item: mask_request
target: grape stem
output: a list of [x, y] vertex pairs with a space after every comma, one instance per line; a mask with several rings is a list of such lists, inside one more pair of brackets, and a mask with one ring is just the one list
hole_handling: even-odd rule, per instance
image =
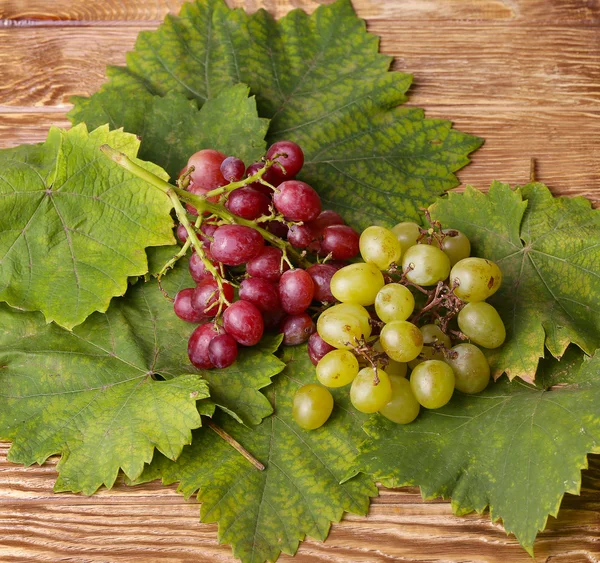
[[256, 468], [262, 472], [266, 467], [228, 433], [209, 419], [207, 422], [208, 427], [212, 429], [215, 433], [229, 444], [245, 458]]
[[239, 181], [230, 183], [226, 185], [212, 190], [203, 195], [208, 198], [222, 195], [243, 187], [255, 182], [258, 182], [270, 188], [275, 192], [280, 192], [277, 188], [267, 182], [262, 178], [269, 168], [270, 168], [276, 163], [272, 160], [266, 160], [264, 167], [260, 169], [253, 175]]

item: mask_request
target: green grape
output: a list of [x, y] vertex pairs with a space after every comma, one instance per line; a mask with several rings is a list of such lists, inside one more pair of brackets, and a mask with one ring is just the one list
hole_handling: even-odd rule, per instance
[[409, 381], [403, 377], [395, 375], [389, 374], [392, 391], [392, 398], [379, 412], [385, 417], [394, 422], [400, 424], [407, 424], [413, 421], [418, 415], [420, 410], [420, 406], [413, 393]]
[[419, 225], [413, 222], [401, 222], [394, 226], [391, 230], [399, 241], [401, 248], [401, 254], [404, 255], [407, 249], [417, 244], [417, 241], [421, 234]]
[[392, 231], [383, 227], [375, 226], [371, 226], [364, 230], [360, 236], [359, 244], [361, 256], [365, 262], [374, 264], [381, 270], [386, 270], [390, 267], [391, 263], [397, 263], [401, 255], [401, 247], [398, 240]]
[[506, 335], [505, 327], [500, 316], [494, 307], [485, 302], [468, 303], [459, 313], [457, 319], [460, 330], [474, 343], [485, 348], [492, 349], [496, 348], [502, 345], [505, 339]]
[[496, 292], [500, 286], [502, 279], [502, 273], [498, 266], [493, 262], [486, 259], [472, 257], [461, 260], [455, 264], [450, 273], [450, 285], [458, 284], [454, 291], [455, 295], [464, 301], [471, 302], [475, 302], [484, 301]]
[[389, 359], [388, 363], [385, 367], [386, 373], [391, 377], [392, 375], [405, 378], [407, 374], [408, 367], [407, 363], [401, 362], [396, 362], [395, 360]]
[[424, 361], [434, 359], [443, 361], [445, 358], [443, 352], [437, 350], [432, 346], [425, 346], [428, 344], [438, 344], [443, 345], [446, 349], [450, 349], [452, 345], [450, 337], [443, 333], [439, 326], [432, 324], [426, 324], [419, 328], [423, 336], [424, 347], [418, 357], [408, 363], [412, 370], [418, 365]]
[[385, 323], [392, 322], [398, 320], [405, 320], [412, 314], [415, 304], [415, 300], [413, 295], [407, 287], [396, 283], [390, 283], [381, 288], [377, 294], [375, 300], [375, 310], [379, 318]]
[[386, 354], [392, 359], [398, 362], [408, 362], [418, 356], [423, 347], [423, 336], [418, 327], [411, 323], [406, 321], [395, 321], [385, 325], [382, 330], [380, 336], [380, 342]]
[[392, 391], [389, 377], [385, 371], [377, 368], [377, 375], [380, 381], [375, 384], [375, 369], [371, 367], [366, 367], [359, 371], [351, 386], [350, 397], [352, 403], [356, 409], [364, 413], [372, 413], [376, 412], [386, 405], [392, 399]]
[[385, 282], [382, 273], [375, 265], [367, 263], [356, 263], [344, 267], [337, 271], [332, 277], [330, 283], [330, 289], [332, 294], [339, 301], [344, 302], [350, 302], [365, 306], [372, 305], [379, 290], [384, 286]]
[[327, 421], [333, 409], [334, 402], [331, 393], [323, 386], [316, 384], [307, 384], [298, 389], [295, 394], [293, 400], [292, 414], [295, 421], [300, 427], [306, 430], [312, 430], [320, 427]]
[[412, 390], [418, 402], [424, 407], [430, 409], [436, 409], [441, 407], [448, 403], [453, 394], [455, 383], [455, 377], [452, 369], [447, 363], [437, 360], [429, 360], [418, 365], [411, 373], [410, 384]]
[[404, 255], [402, 263], [402, 269], [406, 271], [410, 264], [413, 268], [407, 272], [406, 277], [409, 281], [422, 286], [429, 286], [434, 285], [441, 281], [445, 280], [450, 272], [450, 261], [448, 257], [439, 247], [426, 244], [419, 244], [409, 248]]
[[471, 248], [470, 242], [466, 235], [461, 232], [454, 229], [444, 229], [442, 233], [454, 232], [459, 233], [455, 236], [446, 235], [444, 238], [441, 245], [441, 249], [447, 254], [450, 260], [451, 266], [454, 266], [457, 262], [470, 256]]
[[331, 313], [327, 315], [321, 315], [317, 322], [317, 331], [323, 340], [332, 346], [339, 349], [349, 349], [356, 344], [356, 340], [361, 338], [363, 333], [359, 320], [353, 315], [338, 313]]
[[318, 380], [327, 387], [340, 387], [348, 384], [355, 378], [359, 370], [359, 365], [355, 356], [349, 350], [335, 350], [326, 354], [318, 363], [316, 367], [316, 372]]
[[490, 380], [490, 368], [487, 359], [481, 350], [475, 345], [468, 343], [461, 343], [450, 349], [458, 355], [454, 358], [446, 358], [445, 362], [450, 365], [454, 372], [455, 378], [455, 388], [462, 392], [469, 394], [479, 393], [486, 388]]
[[369, 313], [363, 306], [353, 303], [339, 303], [325, 310], [320, 316], [336, 313], [349, 314], [357, 318], [360, 324], [363, 336], [367, 338], [371, 335], [372, 329], [370, 322], [371, 318]]

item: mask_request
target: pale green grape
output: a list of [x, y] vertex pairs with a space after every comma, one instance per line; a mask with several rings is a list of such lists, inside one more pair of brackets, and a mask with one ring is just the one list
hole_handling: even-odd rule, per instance
[[415, 304], [414, 296], [407, 287], [396, 283], [390, 283], [381, 288], [377, 294], [375, 300], [375, 310], [379, 319], [386, 323], [392, 322], [398, 320], [405, 320], [412, 314]]
[[448, 256], [450, 260], [451, 266], [454, 266], [457, 262], [470, 256], [471, 248], [470, 242], [466, 235], [461, 232], [454, 229], [444, 229], [443, 233], [454, 232], [459, 233], [455, 236], [451, 236], [449, 235], [445, 236], [442, 242], [441, 248]]
[[325, 310], [320, 316], [336, 313], [349, 314], [357, 318], [360, 324], [363, 336], [367, 339], [371, 334], [372, 328], [370, 322], [371, 318], [369, 312], [362, 306], [355, 303], [339, 303]]
[[394, 226], [391, 230], [394, 234], [399, 242], [401, 247], [401, 254], [404, 255], [407, 249], [417, 244], [417, 241], [421, 233], [419, 225], [413, 222], [401, 222]]
[[363, 331], [359, 320], [355, 316], [348, 314], [334, 313], [320, 316], [317, 322], [317, 331], [323, 340], [332, 346], [339, 349], [349, 349], [356, 344], [356, 341], [362, 337]]
[[379, 290], [384, 286], [385, 282], [382, 273], [375, 265], [366, 263], [356, 263], [344, 267], [337, 271], [331, 279], [330, 286], [331, 293], [339, 301], [344, 302], [350, 302], [365, 306], [372, 305]]
[[426, 244], [418, 244], [409, 248], [404, 255], [402, 263], [402, 268], [405, 272], [409, 266], [413, 266], [411, 270], [407, 272], [406, 276], [409, 281], [422, 286], [429, 286], [434, 285], [441, 281], [445, 280], [450, 272], [450, 261], [448, 257], [439, 247]]
[[436, 409], [441, 407], [448, 403], [453, 394], [455, 383], [455, 377], [452, 369], [447, 363], [437, 360], [429, 360], [418, 365], [411, 373], [410, 384], [412, 390], [418, 402], [424, 407], [430, 409]]
[[420, 406], [413, 393], [409, 381], [403, 377], [395, 375], [389, 374], [392, 391], [392, 398], [379, 412], [385, 417], [394, 422], [400, 424], [406, 424], [412, 422], [418, 415], [420, 410]]
[[323, 386], [316, 384], [307, 384], [297, 390], [294, 396], [293, 401], [292, 415], [296, 423], [302, 428], [308, 430], [312, 430], [320, 427], [327, 421], [333, 409], [334, 402], [331, 393]]
[[452, 358], [446, 358], [446, 362], [450, 365], [454, 372], [455, 378], [455, 386], [460, 392], [471, 394], [478, 393], [486, 388], [490, 380], [490, 368], [487, 359], [481, 350], [475, 345], [468, 343], [462, 343], [453, 347], [452, 351], [456, 353], [458, 357]]
[[471, 302], [475, 302], [484, 301], [496, 292], [500, 286], [502, 279], [502, 273], [498, 266], [493, 262], [486, 259], [472, 257], [461, 260], [455, 264], [450, 273], [450, 285], [457, 283], [458, 285], [454, 291], [455, 295], [464, 301]]
[[366, 367], [359, 371], [351, 386], [350, 397], [352, 403], [356, 409], [364, 413], [372, 413], [376, 412], [386, 405], [392, 399], [392, 391], [389, 377], [385, 371], [377, 368], [378, 383], [375, 383], [375, 370], [371, 367]]
[[460, 330], [474, 343], [485, 348], [492, 349], [496, 348], [502, 345], [506, 337], [505, 327], [500, 316], [494, 307], [485, 302], [473, 302], [466, 305], [459, 313], [457, 319]]
[[382, 330], [380, 336], [380, 342], [386, 354], [392, 359], [398, 362], [408, 362], [418, 356], [423, 347], [423, 336], [418, 327], [411, 323], [406, 321], [395, 321], [385, 325]]
[[436, 350], [433, 346], [427, 346], [427, 344], [436, 344], [443, 345], [446, 349], [450, 349], [452, 345], [450, 337], [443, 333], [439, 326], [432, 324], [426, 324], [419, 328], [423, 336], [424, 347], [418, 357], [408, 363], [412, 370], [413, 368], [424, 361], [435, 359], [444, 361], [444, 354], [440, 351]]
[[387, 364], [385, 368], [386, 373], [391, 377], [392, 375], [400, 377], [406, 377], [408, 367], [407, 363], [402, 362], [398, 362], [394, 360], [390, 359]]
[[401, 255], [401, 247], [398, 240], [392, 231], [383, 227], [375, 226], [371, 226], [364, 230], [360, 236], [359, 244], [361, 256], [365, 262], [374, 264], [381, 270], [386, 270], [390, 267], [391, 263], [397, 263]]
[[355, 356], [349, 350], [335, 350], [326, 354], [318, 363], [316, 367], [316, 375], [321, 384], [332, 388], [344, 386], [351, 382], [357, 376], [359, 369], [359, 365]]

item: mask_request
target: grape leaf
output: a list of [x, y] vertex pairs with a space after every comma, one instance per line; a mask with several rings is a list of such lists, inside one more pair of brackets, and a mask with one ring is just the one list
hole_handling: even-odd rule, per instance
[[[429, 203], [433, 197], [458, 184], [454, 173], [469, 162], [467, 155], [481, 145], [483, 140], [455, 131], [447, 120], [425, 119], [421, 109], [395, 107], [405, 102], [412, 77], [406, 73], [388, 72], [391, 58], [378, 53], [378, 38], [366, 32], [365, 23], [356, 16], [349, 0], [342, 0], [320, 7], [310, 16], [296, 9], [277, 22], [263, 9], [249, 16], [241, 10], [231, 10], [220, 0], [201, 0], [183, 6], [179, 16], [169, 15], [157, 31], [140, 33], [134, 51], [127, 54], [127, 68], [109, 68], [109, 81], [91, 98], [74, 98], [75, 107], [69, 115], [74, 122], [105, 123], [141, 134], [143, 116], [150, 94], [163, 96], [176, 92], [202, 104], [232, 84], [245, 82], [256, 97], [260, 116], [271, 119], [268, 142], [286, 138], [298, 142], [306, 153], [305, 165], [299, 177], [311, 183], [321, 194], [325, 205], [342, 212], [347, 220], [361, 227], [375, 223], [394, 224], [401, 218], [417, 218], [419, 208]], [[159, 146], [153, 153], [156, 163], [166, 166]]]
[[496, 261], [504, 273], [501, 289], [489, 300], [499, 311], [507, 330], [506, 343], [498, 349], [489, 351], [489, 358], [496, 378], [505, 371], [511, 379], [517, 376], [530, 381], [534, 379], [539, 358], [544, 357], [544, 344], [557, 359], [561, 357], [570, 342], [574, 343], [590, 355], [600, 346], [600, 214], [583, 198], [554, 198], [546, 186], [537, 183], [512, 191], [508, 185], [494, 183], [487, 195], [469, 187], [464, 194], [452, 194], [431, 206], [432, 216], [444, 224], [463, 231], [471, 240], [474, 254]]
[[367, 472], [388, 487], [419, 485], [425, 498], [451, 497], [454, 512], [461, 515], [474, 511], [482, 512], [489, 505], [492, 522], [502, 518], [506, 531], [515, 535], [523, 547], [531, 554], [537, 532], [545, 527], [548, 514], [556, 516], [564, 492], [579, 494], [581, 479], [580, 470], [587, 467], [586, 453], [600, 453], [600, 412], [598, 408], [600, 389], [600, 354], [583, 362], [580, 355], [570, 349], [561, 363], [549, 359], [542, 363], [543, 379], [549, 388], [536, 388], [518, 379], [511, 382], [504, 378], [480, 394], [472, 396], [456, 393], [448, 405], [435, 411], [426, 411], [414, 422], [406, 426], [396, 425], [377, 414], [364, 426], [371, 438], [361, 445], [356, 468]]
[[[162, 193], [152, 188], [102, 155], [98, 147], [107, 142], [131, 157], [135, 156], [139, 143], [134, 135], [101, 127], [88, 134], [85, 124], [67, 131], [52, 127], [45, 143], [0, 150], [0, 215], [4, 218], [0, 236], [0, 299], [23, 310], [41, 310], [48, 322], [53, 321], [69, 329], [80, 323], [94, 311], [105, 311], [112, 297], [126, 292], [128, 276], [143, 275], [149, 270], [144, 248], [173, 243], [170, 199]], [[164, 177], [164, 172], [153, 164], [145, 163], [145, 167]]]
[[338, 484], [357, 452], [357, 445], [365, 436], [360, 425], [366, 418], [350, 406], [347, 389], [332, 390], [337, 404], [327, 424], [315, 431], [302, 431], [291, 418], [292, 396], [301, 385], [314, 382], [314, 368], [308, 358], [305, 346], [285, 348], [283, 359], [288, 365], [266, 392], [276, 412], [256, 427], [249, 428], [222, 417], [217, 422], [266, 466], [265, 471], [258, 471], [212, 431], [205, 429], [195, 432], [191, 446], [185, 448], [176, 463], [158, 455], [142, 475], [141, 482], [162, 478], [165, 483], [179, 482], [179, 489], [187, 498], [199, 490], [198, 499], [202, 502], [201, 519], [205, 522], [219, 522], [219, 542], [232, 544], [234, 555], [249, 563], [259, 563], [276, 560], [281, 552], [294, 554], [305, 535], [323, 540], [327, 537], [331, 522], [338, 522], [345, 511], [361, 514], [368, 512], [369, 497], [377, 495], [377, 489], [369, 478], [361, 474], [343, 484]]

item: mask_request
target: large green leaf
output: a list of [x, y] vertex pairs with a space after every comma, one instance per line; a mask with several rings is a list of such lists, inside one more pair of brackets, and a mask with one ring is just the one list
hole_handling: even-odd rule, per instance
[[362, 446], [357, 461], [357, 469], [368, 473], [388, 487], [419, 485], [425, 498], [440, 496], [452, 498], [452, 508], [458, 514], [484, 510], [488, 505], [493, 522], [501, 518], [506, 530], [515, 534], [521, 544], [532, 554], [536, 533], [545, 527], [548, 514], [556, 516], [564, 492], [578, 494], [581, 480], [580, 469], [587, 467], [586, 453], [600, 452], [600, 356], [582, 362], [581, 355], [570, 350], [561, 363], [549, 359], [541, 364], [542, 374], [540, 378], [548, 387], [536, 388], [517, 379], [511, 383], [505, 378], [474, 397], [456, 393], [448, 405], [436, 411], [426, 411], [414, 422], [406, 426], [396, 425], [377, 414], [364, 427], [371, 437]]
[[499, 310], [507, 329], [506, 343], [497, 350], [490, 351], [489, 356], [496, 377], [505, 372], [512, 378], [518, 376], [527, 380], [534, 380], [538, 359], [544, 356], [544, 344], [555, 357], [560, 358], [571, 341], [591, 355], [600, 345], [600, 212], [591, 208], [590, 202], [582, 198], [553, 198], [546, 186], [537, 183], [512, 191], [508, 185], [494, 182], [487, 195], [469, 187], [464, 194], [452, 193], [431, 207], [432, 216], [443, 224], [463, 231], [471, 239], [474, 254], [496, 261], [503, 271], [502, 287], [489, 301]]
[[[127, 68], [109, 68], [109, 82], [90, 98], [74, 98], [75, 107], [70, 116], [74, 122], [105, 123], [141, 134], [144, 113], [151, 95], [165, 96], [173, 91], [203, 104], [231, 84], [246, 83], [256, 97], [260, 116], [272, 119], [267, 140], [291, 139], [301, 144], [306, 154], [306, 163], [300, 177], [310, 183], [320, 192], [327, 207], [335, 208], [358, 227], [374, 223], [393, 224], [401, 218], [416, 218], [420, 207], [427, 205], [433, 197], [458, 184], [454, 172], [468, 163], [467, 155], [482, 144], [480, 139], [453, 130], [449, 121], [424, 119], [422, 109], [396, 107], [405, 102], [412, 76], [398, 72], [388, 72], [391, 58], [378, 53], [378, 38], [366, 32], [364, 22], [355, 15], [349, 0], [342, 0], [320, 7], [310, 16], [296, 9], [277, 22], [263, 9], [250, 16], [241, 10], [229, 10], [221, 0], [200, 0], [183, 6], [180, 16], [168, 16], [157, 31], [140, 33], [133, 52], [127, 55]], [[159, 164], [165, 165], [158, 147], [153, 152]]]
[[[114, 300], [106, 314], [96, 313], [71, 332], [51, 324], [45, 324], [40, 314], [23, 312], [2, 305], [0, 311], [0, 421], [0, 436], [13, 441], [9, 457], [11, 461], [27, 464], [42, 463], [49, 455], [62, 454], [56, 489], [93, 493], [101, 484], [111, 487], [121, 467], [132, 480], [139, 476], [145, 463], [150, 462], [155, 447], [169, 458], [175, 459], [191, 438], [190, 430], [201, 425], [195, 402], [208, 396], [207, 381], [211, 389], [211, 400], [250, 422], [257, 422], [271, 412], [270, 402], [257, 390], [270, 383], [270, 377], [283, 369], [284, 364], [271, 353], [279, 342], [267, 342], [262, 346], [242, 351], [238, 362], [226, 370], [194, 370], [187, 357], [187, 340], [194, 327], [174, 316], [171, 302], [165, 299], [154, 281], [149, 283], [139, 282], [122, 298]], [[183, 263], [165, 281], [166, 289], [174, 291], [192, 283]], [[213, 412], [209, 405], [202, 405], [202, 413]]]
[[[133, 158], [137, 153], [139, 142], [134, 135], [109, 130], [105, 125], [89, 133], [83, 124], [68, 131], [51, 128], [47, 141], [39, 145], [25, 145], [11, 149], [0, 150], [0, 214], [2, 221], [0, 232], [0, 299], [19, 309], [42, 311], [47, 321], [53, 321], [69, 329], [80, 323], [94, 311], [105, 311], [112, 297], [126, 292], [128, 276], [144, 275], [148, 269], [145, 248], [173, 243], [171, 205], [166, 195], [152, 188], [102, 155], [98, 148], [106, 142]], [[151, 163], [140, 163], [162, 177], [165, 173]]]
[[249, 563], [259, 563], [276, 560], [280, 552], [294, 554], [305, 535], [323, 540], [327, 537], [331, 522], [339, 521], [345, 511], [361, 514], [367, 513], [370, 496], [376, 495], [377, 490], [372, 481], [361, 474], [343, 484], [339, 484], [357, 452], [358, 443], [366, 437], [360, 426], [366, 418], [350, 406], [347, 389], [333, 390], [336, 402], [333, 413], [327, 424], [315, 431], [304, 431], [297, 426], [291, 417], [292, 397], [302, 384], [315, 382], [314, 366], [309, 361], [305, 346], [284, 349], [284, 360], [288, 365], [267, 392], [275, 410], [273, 415], [254, 428], [245, 427], [223, 417], [217, 422], [266, 466], [265, 471], [258, 471], [212, 431], [204, 428], [194, 433], [192, 446], [186, 447], [176, 463], [158, 455], [142, 476], [141, 482], [162, 477], [165, 483], [179, 482], [179, 490], [188, 498], [198, 490], [198, 498], [202, 503], [201, 518], [204, 522], [219, 522], [219, 542], [232, 543], [234, 555]]

